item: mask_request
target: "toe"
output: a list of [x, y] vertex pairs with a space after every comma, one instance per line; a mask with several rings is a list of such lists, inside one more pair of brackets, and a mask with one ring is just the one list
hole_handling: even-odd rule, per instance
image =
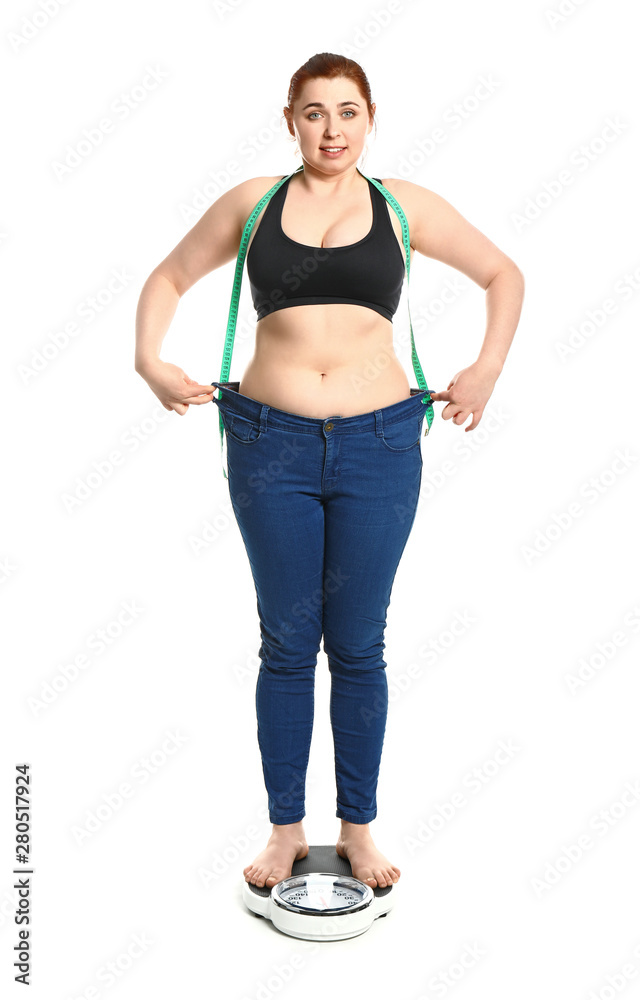
[[387, 879], [383, 870], [374, 869], [373, 872], [379, 887], [385, 887], [387, 883]]

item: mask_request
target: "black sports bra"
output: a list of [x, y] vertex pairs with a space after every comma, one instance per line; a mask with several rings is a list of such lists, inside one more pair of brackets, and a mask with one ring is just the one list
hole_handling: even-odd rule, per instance
[[282, 212], [290, 177], [269, 200], [254, 236], [247, 258], [247, 272], [258, 320], [277, 310], [291, 306], [326, 303], [348, 303], [368, 307], [391, 320], [398, 307], [405, 273], [404, 257], [390, 219], [386, 200], [379, 190], [368, 181], [373, 211], [372, 225], [368, 234], [356, 243], [338, 247], [315, 247], [297, 243], [283, 232], [281, 222]]

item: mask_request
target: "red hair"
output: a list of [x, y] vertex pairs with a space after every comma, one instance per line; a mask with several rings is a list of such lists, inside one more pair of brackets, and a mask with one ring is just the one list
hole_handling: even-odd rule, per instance
[[[369, 117], [374, 116], [371, 98], [371, 91], [367, 77], [362, 68], [356, 61], [344, 56], [327, 52], [315, 54], [293, 74], [289, 85], [287, 110], [292, 114], [295, 101], [299, 99], [302, 88], [307, 81], [319, 78], [330, 78], [344, 77], [350, 80], [355, 84], [366, 103]], [[374, 117], [374, 125], [377, 129], [377, 124]]]

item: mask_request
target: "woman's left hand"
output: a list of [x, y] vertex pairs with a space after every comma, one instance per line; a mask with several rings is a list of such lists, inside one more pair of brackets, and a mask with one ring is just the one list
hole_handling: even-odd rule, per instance
[[447, 404], [442, 411], [442, 419], [452, 419], [455, 424], [462, 425], [469, 415], [473, 413], [473, 420], [464, 430], [471, 431], [477, 426], [483, 414], [486, 405], [492, 393], [499, 374], [495, 369], [480, 362], [476, 362], [454, 375], [445, 392], [431, 392], [431, 398], [435, 401], [446, 401]]

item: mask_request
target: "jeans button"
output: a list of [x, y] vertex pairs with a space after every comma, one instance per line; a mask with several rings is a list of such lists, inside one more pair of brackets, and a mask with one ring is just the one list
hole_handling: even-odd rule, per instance
[[330, 422], [325, 425], [325, 429], [326, 431], [330, 431], [332, 430], [334, 425], [332, 424], [334, 423]]

